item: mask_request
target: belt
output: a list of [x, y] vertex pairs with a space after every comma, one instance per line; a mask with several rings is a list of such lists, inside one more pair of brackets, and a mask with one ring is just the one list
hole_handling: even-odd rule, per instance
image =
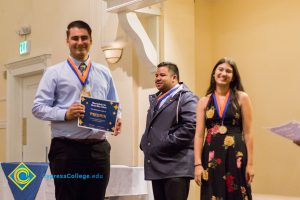
[[56, 137], [52, 138], [53, 141], [57, 141], [72, 142], [77, 143], [88, 144], [92, 144], [101, 143], [107, 140], [105, 139], [102, 140], [98, 139], [76, 139], [64, 137]]

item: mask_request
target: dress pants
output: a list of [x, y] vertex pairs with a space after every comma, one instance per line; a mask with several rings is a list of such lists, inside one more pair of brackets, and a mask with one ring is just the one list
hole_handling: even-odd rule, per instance
[[55, 188], [55, 196], [57, 200], [103, 200], [105, 197], [105, 191], [109, 180], [110, 170], [110, 145], [107, 140], [75, 140], [64, 138], [52, 138], [49, 156], [51, 174], [54, 180]]
[[172, 178], [156, 180], [153, 180], [152, 183], [154, 198], [156, 200], [185, 200], [188, 198], [190, 182], [190, 178], [182, 177], [178, 177], [180, 178]]

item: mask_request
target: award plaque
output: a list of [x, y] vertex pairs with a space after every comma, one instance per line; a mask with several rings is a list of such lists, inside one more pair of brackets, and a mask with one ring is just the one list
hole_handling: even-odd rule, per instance
[[104, 100], [92, 98], [91, 97], [81, 96], [81, 104], [85, 106], [85, 113], [83, 118], [78, 118], [78, 126], [84, 128], [96, 129], [109, 132], [114, 132], [115, 125], [116, 123], [117, 115], [119, 107], [119, 103], [114, 101]]

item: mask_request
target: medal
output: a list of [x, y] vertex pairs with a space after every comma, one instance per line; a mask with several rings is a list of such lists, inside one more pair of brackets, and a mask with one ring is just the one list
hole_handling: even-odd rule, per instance
[[230, 91], [229, 89], [226, 95], [225, 99], [223, 103], [221, 103], [219, 99], [219, 95], [215, 92], [213, 95], [214, 102], [216, 106], [217, 112], [219, 116], [221, 119], [222, 124], [223, 125], [219, 126], [218, 132], [221, 134], [225, 134], [227, 132], [227, 128], [223, 123], [225, 116], [225, 114], [227, 110], [230, 100]]
[[210, 119], [211, 118], [214, 116], [214, 107], [211, 107], [210, 109], [206, 111], [206, 118]]
[[88, 85], [84, 86], [81, 92], [81, 96], [91, 97], [91, 92], [88, 86], [86, 86]]
[[81, 96], [91, 97], [92, 96], [91, 93], [91, 88], [88, 80], [85, 85], [82, 87]]
[[227, 131], [227, 127], [223, 125], [222, 124], [219, 128], [219, 133], [221, 134], [225, 134]]

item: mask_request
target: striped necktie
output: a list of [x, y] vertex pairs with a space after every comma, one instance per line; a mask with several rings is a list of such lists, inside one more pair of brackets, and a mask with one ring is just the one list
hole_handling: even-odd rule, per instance
[[85, 63], [81, 63], [78, 68], [79, 70], [82, 74], [82, 77], [86, 69], [86, 67]]

